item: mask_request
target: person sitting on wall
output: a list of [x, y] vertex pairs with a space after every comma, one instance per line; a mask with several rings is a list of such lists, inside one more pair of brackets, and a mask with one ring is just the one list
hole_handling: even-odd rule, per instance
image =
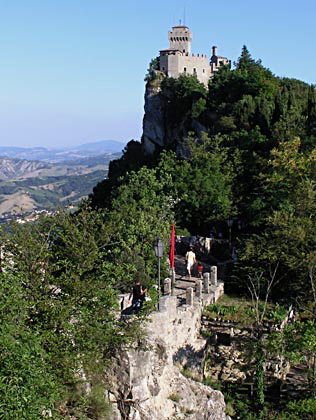
[[198, 272], [198, 276], [199, 278], [203, 278], [203, 265], [200, 263], [198, 263], [197, 268]]
[[[145, 295], [147, 291], [147, 289], [142, 286], [140, 282], [140, 280], [136, 280], [135, 284], [133, 287], [129, 296], [129, 303], [131, 302], [132, 303], [131, 307], [133, 312], [137, 313], [142, 309], [143, 303], [145, 299]], [[132, 302], [131, 300], [132, 297]]]

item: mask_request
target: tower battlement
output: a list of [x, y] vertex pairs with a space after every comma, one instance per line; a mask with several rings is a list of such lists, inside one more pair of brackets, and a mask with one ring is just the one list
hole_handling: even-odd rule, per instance
[[184, 52], [182, 53], [186, 53], [190, 54], [191, 52], [192, 33], [187, 26], [174, 26], [171, 31], [168, 32], [168, 37], [170, 45], [170, 49], [178, 50]]

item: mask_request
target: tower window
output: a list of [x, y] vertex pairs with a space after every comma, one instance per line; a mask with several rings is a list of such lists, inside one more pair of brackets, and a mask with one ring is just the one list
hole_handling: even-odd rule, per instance
[[196, 68], [193, 68], [193, 72], [196, 73]]
[[185, 74], [187, 70], [185, 66], [184, 68], [184, 72]]

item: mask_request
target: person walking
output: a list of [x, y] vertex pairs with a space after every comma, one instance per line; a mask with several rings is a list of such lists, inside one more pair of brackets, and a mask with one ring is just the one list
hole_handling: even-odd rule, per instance
[[[143, 303], [145, 299], [145, 295], [147, 291], [147, 289], [142, 287], [140, 280], [136, 280], [135, 284], [133, 287], [129, 296], [129, 304], [131, 301], [132, 305], [132, 310], [136, 313], [137, 313], [142, 309]], [[132, 297], [132, 302], [131, 300]]]
[[187, 268], [187, 272], [189, 276], [190, 279], [191, 277], [191, 271], [193, 267], [196, 262], [196, 256], [193, 250], [193, 246], [190, 246], [190, 248], [188, 252], [186, 253], [186, 257], [185, 257], [187, 265], [186, 268]]

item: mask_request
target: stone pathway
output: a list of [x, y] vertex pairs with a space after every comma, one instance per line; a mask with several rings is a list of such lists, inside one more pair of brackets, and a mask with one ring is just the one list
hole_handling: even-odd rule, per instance
[[[177, 296], [177, 306], [183, 305], [187, 303], [187, 288], [192, 287], [193, 289], [193, 293], [195, 296], [196, 288], [196, 280], [202, 280], [198, 276], [196, 265], [193, 270], [191, 278], [187, 275], [186, 270], [186, 266], [185, 257], [180, 255], [175, 255], [175, 284], [171, 291], [171, 295]], [[217, 300], [224, 292], [224, 285], [222, 281], [218, 280], [217, 286], [210, 284], [209, 293], [213, 293], [213, 301], [217, 302]], [[128, 298], [129, 294], [120, 294], [120, 304], [121, 310], [124, 310], [130, 306], [128, 302]], [[211, 273], [211, 266], [205, 263], [200, 262], [203, 266], [203, 273]], [[162, 281], [162, 287], [163, 285], [163, 278]]]
[[[175, 255], [175, 270], [176, 274], [175, 279], [176, 280], [175, 285], [173, 289], [173, 295], [176, 295], [178, 298], [178, 305], [184, 304], [186, 300], [186, 289], [189, 287], [193, 287], [195, 290], [196, 281], [201, 280], [197, 275], [197, 270], [196, 265], [192, 271], [191, 279], [186, 272], [186, 264], [185, 257], [180, 255]], [[203, 272], [210, 272], [210, 266], [204, 263], [200, 263], [203, 265]]]

